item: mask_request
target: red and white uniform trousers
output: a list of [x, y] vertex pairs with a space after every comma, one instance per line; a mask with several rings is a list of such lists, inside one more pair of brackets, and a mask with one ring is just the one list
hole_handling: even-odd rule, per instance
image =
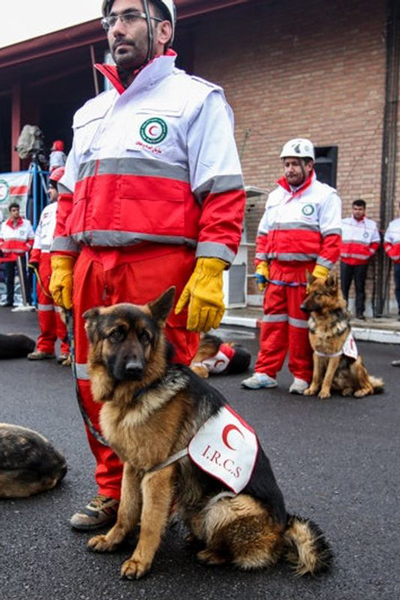
[[289, 357], [288, 367], [293, 376], [308, 382], [312, 380], [313, 360], [313, 353], [309, 341], [308, 316], [300, 307], [306, 295], [306, 271], [312, 272], [315, 265], [315, 262], [286, 262], [272, 261], [270, 267], [270, 279], [277, 283], [268, 283], [264, 298], [264, 314], [260, 334], [260, 348], [255, 367], [255, 372], [265, 373], [274, 379], [283, 366], [288, 351]]
[[69, 355], [69, 347], [66, 327], [61, 318], [61, 308], [54, 304], [49, 289], [51, 270], [50, 253], [41, 252], [38, 272], [40, 280], [37, 284], [38, 318], [40, 333], [38, 337], [36, 348], [39, 351], [47, 353], [54, 353], [55, 345], [57, 338], [60, 339], [60, 349], [62, 355]]
[[[93, 401], [87, 369], [88, 341], [82, 316], [87, 309], [98, 306], [109, 306], [117, 303], [126, 302], [142, 305], [157, 298], [169, 287], [174, 285], [176, 289], [176, 302], [195, 267], [195, 251], [183, 246], [165, 247], [165, 251], [148, 243], [146, 252], [142, 245], [135, 253], [130, 249], [101, 249], [84, 246], [74, 267], [73, 303], [74, 318], [75, 355], [77, 382], [83, 407], [95, 430], [101, 433], [99, 422], [99, 413], [102, 405]], [[95, 438], [85, 425], [90, 446], [96, 461], [95, 477], [99, 493], [119, 500], [122, 475], [122, 465], [114, 452]], [[174, 361], [189, 365], [197, 351], [200, 335], [186, 330], [187, 310], [176, 316], [173, 309], [168, 319], [165, 331], [168, 339], [173, 345], [175, 350]]]

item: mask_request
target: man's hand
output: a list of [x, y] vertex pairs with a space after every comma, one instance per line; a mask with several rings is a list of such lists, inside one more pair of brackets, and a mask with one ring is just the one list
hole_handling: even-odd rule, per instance
[[72, 307], [73, 268], [76, 259], [74, 257], [65, 255], [56, 255], [51, 257], [51, 263], [52, 273], [49, 286], [49, 289], [55, 303], [65, 309], [69, 311]]
[[198, 258], [196, 264], [194, 271], [183, 291], [178, 301], [174, 313], [179, 314], [188, 303], [188, 312], [187, 329], [191, 331], [202, 332], [207, 332], [212, 328], [216, 329], [219, 325], [225, 310], [225, 306], [223, 300], [223, 272], [227, 265], [226, 262], [217, 258]]
[[255, 274], [256, 281], [257, 279], [258, 288], [260, 291], [264, 291], [267, 285], [269, 276], [269, 265], [267, 261], [262, 261], [257, 265], [256, 269]]

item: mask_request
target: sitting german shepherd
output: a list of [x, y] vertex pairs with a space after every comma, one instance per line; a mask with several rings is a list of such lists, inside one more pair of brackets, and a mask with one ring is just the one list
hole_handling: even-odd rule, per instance
[[310, 387], [304, 391], [304, 395], [317, 395], [322, 399], [329, 398], [331, 394], [331, 389], [340, 391], [343, 396], [353, 395], [358, 398], [383, 391], [384, 384], [382, 380], [369, 375], [358, 352], [351, 333], [350, 316], [335, 275], [330, 275], [325, 282], [321, 279], [308, 274], [308, 293], [301, 307], [306, 312], [310, 313], [309, 326], [309, 340], [314, 351], [313, 360], [314, 364], [312, 381]]
[[[96, 401], [103, 403], [100, 418], [103, 435], [124, 463], [122, 494], [116, 525], [105, 535], [98, 535], [90, 539], [88, 545], [95, 552], [112, 552], [140, 522], [139, 542], [131, 558], [123, 563], [121, 575], [136, 580], [149, 571], [173, 508], [189, 529], [193, 540], [201, 544], [203, 548], [197, 555], [202, 562], [211, 565], [230, 563], [243, 569], [251, 569], [271, 566], [283, 557], [293, 565], [298, 575], [319, 573], [327, 569], [332, 562], [332, 553], [318, 526], [310, 520], [287, 514], [282, 494], [277, 484], [267, 457], [258, 443], [253, 430], [230, 409], [222, 395], [186, 367], [171, 362], [172, 355], [163, 330], [174, 301], [175, 288], [169, 288], [160, 298], [144, 306], [126, 304], [90, 309], [84, 314], [90, 344], [89, 371], [93, 395]], [[219, 441], [220, 452], [214, 449], [215, 437], [204, 434], [226, 418]], [[228, 485], [208, 472], [207, 462], [229, 480]], [[240, 446], [242, 453], [236, 452], [245, 437], [249, 446]]]
[[30, 429], [15, 425], [0, 423], [0, 498], [18, 498], [27, 497], [53, 488], [62, 480], [67, 471], [67, 465], [65, 459], [44, 436]]
[[230, 375], [243, 373], [247, 370], [251, 362], [251, 354], [246, 348], [239, 344], [232, 342], [224, 342], [218, 336], [206, 333], [201, 336], [198, 350], [190, 366], [191, 369], [199, 376], [203, 378], [207, 378], [211, 375], [218, 374]]

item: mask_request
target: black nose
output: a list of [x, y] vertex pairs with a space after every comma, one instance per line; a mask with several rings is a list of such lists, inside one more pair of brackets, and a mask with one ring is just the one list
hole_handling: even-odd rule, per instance
[[307, 305], [304, 303], [302, 303], [300, 307], [301, 310], [305, 312], [308, 312], [309, 311]]
[[139, 361], [133, 360], [131, 360], [126, 363], [125, 368], [125, 372], [126, 376], [130, 379], [137, 380], [141, 379], [143, 375], [143, 366]]

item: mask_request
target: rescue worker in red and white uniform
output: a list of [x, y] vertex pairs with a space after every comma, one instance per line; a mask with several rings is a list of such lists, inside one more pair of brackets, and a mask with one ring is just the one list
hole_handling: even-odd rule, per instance
[[[400, 218], [390, 221], [387, 229], [384, 235], [384, 250], [393, 263], [395, 291], [395, 295], [398, 307], [398, 319], [400, 322]], [[396, 359], [394, 366], [400, 366], [400, 361]]]
[[300, 308], [306, 294], [306, 275], [308, 271], [316, 277], [325, 279], [339, 257], [341, 228], [341, 201], [335, 189], [318, 181], [314, 169], [314, 147], [308, 139], [299, 138], [291, 140], [285, 144], [281, 153], [284, 175], [278, 182], [278, 187], [268, 197], [264, 214], [260, 222], [256, 243], [256, 275], [260, 289], [266, 288], [264, 300], [264, 313], [260, 335], [260, 348], [253, 376], [243, 381], [242, 386], [249, 389], [272, 388], [277, 386], [276, 375], [281, 370], [287, 353], [289, 353], [289, 370], [295, 376], [288, 392], [302, 394], [312, 380], [312, 352], [308, 335], [308, 316]]
[[342, 239], [340, 253], [341, 289], [346, 302], [348, 301], [349, 291], [351, 284], [354, 278], [355, 290], [355, 298], [356, 318], [364, 321], [365, 301], [365, 286], [367, 274], [368, 263], [379, 247], [380, 243], [380, 236], [377, 224], [376, 222], [366, 217], [366, 202], [361, 199], [357, 199], [352, 204], [352, 216], [342, 220]]
[[[103, 5], [103, 23], [116, 67], [106, 65], [96, 67], [111, 81], [112, 89], [87, 102], [75, 115], [73, 144], [60, 185], [56, 231], [53, 247], [51, 292], [57, 304], [74, 311], [75, 354], [79, 391], [87, 417], [97, 430], [100, 406], [93, 402], [86, 368], [88, 345], [82, 315], [90, 307], [126, 302], [143, 304], [156, 298], [172, 284], [176, 287], [177, 304], [167, 323], [166, 332], [175, 349], [175, 360], [189, 365], [197, 349], [199, 332], [218, 327], [224, 312], [222, 276], [234, 258], [240, 241], [245, 203], [242, 175], [233, 133], [232, 114], [221, 88], [175, 68], [176, 55], [169, 47], [175, 28], [175, 7], [172, 0], [104, 0]], [[97, 463], [96, 478], [99, 493], [87, 506], [72, 517], [71, 526], [81, 530], [94, 529], [115, 518], [120, 494], [122, 468], [115, 454], [88, 430], [89, 442]]]
[[35, 235], [35, 239], [28, 266], [36, 272], [37, 278], [38, 318], [40, 331], [35, 350], [26, 356], [30, 360], [39, 360], [55, 358], [55, 344], [58, 338], [60, 342], [60, 349], [61, 353], [57, 360], [60, 364], [69, 364], [69, 347], [66, 327], [61, 318], [61, 307], [55, 305], [49, 290], [49, 286], [51, 274], [51, 266], [50, 251], [53, 239], [56, 222], [57, 202], [58, 194], [57, 185], [64, 173], [64, 168], [60, 167], [51, 172], [49, 179], [49, 192], [50, 204], [42, 211]]
[[29, 281], [26, 270], [26, 254], [31, 250], [34, 240], [34, 232], [30, 221], [20, 216], [20, 208], [18, 203], [10, 203], [9, 208], [10, 218], [2, 223], [0, 233], [0, 250], [3, 256], [2, 261], [4, 262], [7, 293], [7, 302], [1, 306], [12, 307], [14, 302], [14, 283], [17, 264], [17, 259], [20, 258], [24, 279], [25, 289], [28, 303], [30, 304], [31, 300]]

